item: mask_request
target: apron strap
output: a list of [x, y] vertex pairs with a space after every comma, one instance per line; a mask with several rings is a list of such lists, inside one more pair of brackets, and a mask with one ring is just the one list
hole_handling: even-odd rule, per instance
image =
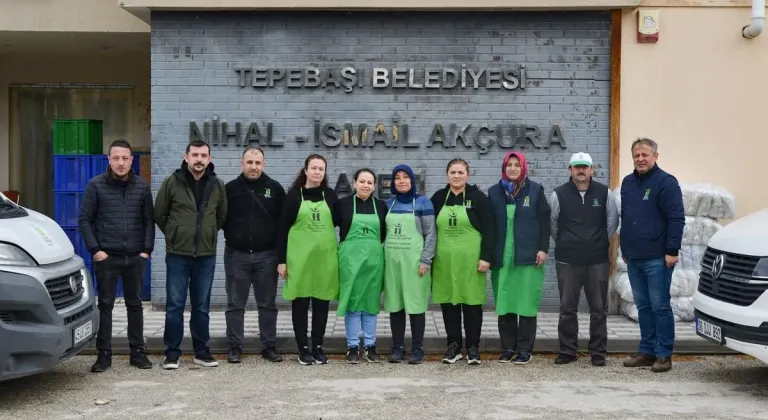
[[[465, 186], [462, 192], [462, 199], [463, 203], [462, 206], [466, 206], [466, 186]], [[446, 203], [447, 204], [448, 199], [451, 195], [452, 193], [449, 186], [449, 189], [444, 202], [444, 207]]]

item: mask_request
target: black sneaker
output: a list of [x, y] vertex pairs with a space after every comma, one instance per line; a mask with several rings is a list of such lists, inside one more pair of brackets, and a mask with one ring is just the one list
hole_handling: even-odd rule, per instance
[[312, 357], [318, 365], [319, 364], [325, 364], [329, 361], [323, 350], [321, 346], [315, 346], [313, 350], [312, 351]]
[[280, 354], [274, 346], [268, 346], [262, 351], [262, 355], [263, 359], [273, 362], [281, 362], [284, 360], [282, 355]]
[[516, 366], [517, 365], [525, 365], [529, 363], [532, 359], [532, 355], [530, 353], [526, 352], [520, 352], [517, 357], [515, 361]]
[[568, 364], [576, 361], [577, 357], [576, 356], [564, 353], [560, 353], [555, 360], [554, 363], [559, 365]]
[[381, 358], [379, 354], [377, 352], [375, 345], [373, 346], [365, 347], [364, 350], [364, 355], [365, 359], [369, 362], [376, 363], [380, 362]]
[[412, 348], [410, 358], [408, 362], [410, 364], [420, 364], [424, 362], [424, 359], [425, 355], [424, 350], [420, 347]]
[[315, 359], [313, 358], [312, 354], [309, 349], [305, 346], [301, 347], [299, 351], [298, 360], [301, 365], [312, 365], [315, 363]]
[[392, 351], [388, 359], [389, 363], [400, 363], [403, 359], [405, 354], [404, 347], [402, 346], [395, 346], [397, 347], [393, 347]]
[[499, 362], [504, 363], [509, 363], [513, 361], [515, 357], [516, 351], [514, 350], [505, 350], [499, 357]]
[[241, 363], [241, 356], [242, 352], [241, 348], [237, 347], [234, 347], [229, 350], [228, 357], [227, 359], [228, 363]]
[[199, 355], [195, 355], [193, 361], [194, 363], [204, 367], [215, 367], [219, 365], [218, 361], [212, 357], [210, 353], [206, 352]]
[[180, 365], [179, 362], [179, 356], [167, 356], [163, 364], [163, 368], [168, 370], [169, 369], [178, 369]]
[[469, 365], [478, 365], [481, 363], [479, 349], [475, 346], [473, 346], [468, 349], [467, 350], [467, 361]]
[[129, 360], [129, 364], [136, 367], [140, 369], [152, 369], [152, 363], [148, 359], [145, 354], [142, 350], [136, 350], [131, 352], [130, 358]]
[[599, 367], [606, 366], [607, 362], [605, 356], [597, 354], [591, 356], [591, 362], [593, 366], [597, 366]]
[[111, 355], [107, 352], [99, 352], [99, 353], [95, 362], [92, 366], [91, 372], [95, 373], [99, 373], [104, 372], [110, 367], [112, 362]]
[[462, 359], [462, 355], [458, 343], [450, 343], [446, 351], [442, 360], [443, 363], [452, 364], [457, 361]]
[[358, 345], [353, 347], [349, 347], [346, 356], [346, 362], [350, 364], [358, 364], [360, 361], [359, 353], [359, 349]]

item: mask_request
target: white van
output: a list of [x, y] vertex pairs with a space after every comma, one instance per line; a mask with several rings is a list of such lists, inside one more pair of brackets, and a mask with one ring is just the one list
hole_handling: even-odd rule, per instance
[[91, 343], [99, 327], [99, 317], [91, 277], [81, 258], [75, 254], [71, 241], [59, 225], [49, 218], [32, 210], [19, 206], [0, 193], [0, 381], [27, 376], [49, 370], [59, 363], [77, 354]]
[[738, 352], [750, 355], [768, 364], [768, 207], [737, 220], [725, 226], [709, 240], [703, 260], [698, 289], [693, 298], [696, 331], [699, 335]]

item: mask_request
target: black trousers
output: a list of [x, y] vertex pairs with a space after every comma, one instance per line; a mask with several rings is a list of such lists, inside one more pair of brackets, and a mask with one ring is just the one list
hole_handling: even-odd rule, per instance
[[128, 337], [130, 350], [144, 350], [143, 312], [142, 308], [141, 293], [143, 286], [145, 269], [147, 260], [138, 255], [132, 257], [118, 256], [109, 256], [104, 260], [98, 262], [94, 260], [94, 273], [97, 281], [98, 307], [100, 314], [100, 325], [97, 337], [96, 347], [101, 352], [111, 353], [112, 347], [112, 314], [117, 292], [118, 280], [122, 278], [125, 305], [127, 309]]
[[462, 334], [462, 312], [463, 316], [464, 331], [466, 335], [466, 348], [479, 347], [480, 338], [483, 318], [482, 305], [474, 305], [460, 304], [454, 305], [443, 303], [441, 306], [448, 344], [455, 343], [461, 348], [463, 343]]
[[[406, 317], [405, 309], [401, 310], [401, 311], [390, 313], [390, 322], [392, 334], [393, 347], [404, 347], [405, 343]], [[422, 347], [425, 330], [426, 319], [425, 314], [409, 314], [412, 333], [412, 347], [413, 349]]]
[[537, 327], [537, 317], [529, 317], [512, 313], [498, 316], [498, 327], [503, 350], [517, 350], [518, 352], [531, 353], [535, 342]]
[[292, 303], [292, 320], [295, 338], [299, 348], [307, 346], [308, 313], [310, 305], [312, 306], [312, 328], [311, 332], [312, 346], [314, 347], [323, 345], [324, 338], [329, 310], [329, 305], [330, 301], [313, 298], [296, 298]]
[[590, 313], [590, 338], [588, 344], [588, 350], [591, 355], [601, 355], [605, 356], [607, 344], [607, 324], [609, 273], [609, 262], [585, 266], [557, 263], [556, 268], [560, 298], [560, 314], [558, 326], [558, 334], [560, 343], [561, 353], [575, 356], [578, 348], [578, 332], [579, 328], [577, 314], [581, 290], [583, 286]]

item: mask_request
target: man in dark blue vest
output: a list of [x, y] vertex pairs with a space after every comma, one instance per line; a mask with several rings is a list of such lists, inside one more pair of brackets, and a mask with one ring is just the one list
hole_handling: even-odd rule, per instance
[[681, 188], [676, 178], [657, 166], [658, 148], [656, 142], [647, 138], [640, 138], [633, 143], [631, 148], [635, 171], [624, 178], [621, 188], [621, 220], [620, 245], [623, 258], [627, 264], [629, 278], [634, 300], [638, 310], [638, 318], [641, 334], [638, 352], [623, 364], [627, 367], [651, 366], [653, 372], [665, 372], [671, 369], [671, 359], [675, 337], [673, 313], [670, 304], [670, 289], [673, 271], [678, 259], [685, 223], [685, 218]]
[[590, 336], [588, 347], [592, 365], [606, 366], [607, 322], [607, 313], [610, 263], [609, 258], [609, 241], [618, 226], [618, 211], [614, 198], [607, 185], [593, 180], [594, 170], [591, 156], [586, 153], [574, 153], [571, 158], [569, 168], [570, 180], [554, 190], [550, 198], [551, 214], [551, 234], [555, 242], [556, 269], [560, 296], [560, 314], [558, 328], [560, 353], [555, 360], [555, 364], [566, 364], [577, 360], [578, 319], [577, 314], [582, 286], [590, 309]]

